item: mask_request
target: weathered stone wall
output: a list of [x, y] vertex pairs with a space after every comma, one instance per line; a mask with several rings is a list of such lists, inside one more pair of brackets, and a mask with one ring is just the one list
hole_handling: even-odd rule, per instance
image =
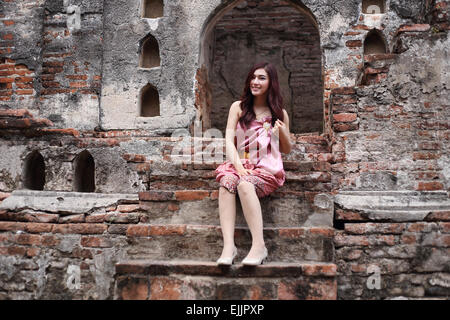
[[[191, 0], [166, 1], [163, 17], [152, 19], [141, 18], [141, 1], [22, 1], [10, 0], [0, 2], [0, 200], [17, 199], [13, 191], [23, 188], [25, 158], [36, 149], [43, 156], [46, 168], [44, 192], [37, 191], [26, 201], [44, 204], [49, 192], [65, 191], [44, 208], [0, 209], [0, 298], [34, 299], [45, 298], [113, 298], [114, 263], [146, 252], [148, 243], [152, 241], [158, 258], [181, 256], [183, 247], [194, 253], [196, 244], [221, 238], [218, 228], [203, 227], [204, 237], [191, 243], [184, 240], [202, 233], [185, 222], [178, 225], [164, 223], [147, 224], [155, 216], [174, 213], [191, 210], [182, 201], [210, 199], [209, 209], [217, 209], [217, 184], [214, 180], [215, 163], [174, 164], [176, 160], [196, 160], [199, 154], [211, 152], [215, 143], [222, 144], [215, 151], [218, 164], [224, 160], [223, 140], [205, 139], [197, 145], [192, 138], [165, 137], [180, 128], [194, 130], [193, 120], [201, 115], [206, 128], [216, 108], [209, 91], [212, 69], [209, 37], [217, 24], [239, 2]], [[307, 236], [326, 244], [325, 255], [337, 264], [337, 297], [341, 299], [413, 297], [448, 298], [449, 149], [449, 116], [448, 1], [417, 0], [413, 1], [386, 0], [386, 14], [378, 15], [361, 14], [361, 1], [275, 1], [276, 5], [288, 5], [317, 21], [323, 73], [324, 135], [292, 135], [293, 151], [284, 157], [288, 180], [275, 196], [287, 212], [290, 207], [311, 214], [316, 193], [334, 195], [336, 200], [334, 251], [331, 230], [270, 230], [271, 240], [277, 245]], [[95, 162], [96, 193], [79, 195], [78, 205], [92, 199], [113, 197], [111, 204], [92, 206], [87, 212], [53, 211], [53, 205], [64, 202], [74, 190], [74, 158], [84, 150], [89, 151]], [[139, 91], [149, 83], [159, 91], [161, 116], [139, 117]], [[152, 69], [139, 68], [141, 44], [150, 34], [158, 41], [161, 65]], [[392, 194], [396, 208], [357, 207], [374, 190]], [[386, 53], [364, 56], [364, 39], [375, 28], [386, 46]], [[382, 289], [368, 289], [367, 281], [379, 269]], [[132, 195], [149, 190], [156, 203], [141, 203]], [[338, 199], [345, 191], [355, 196], [354, 207], [345, 207]], [[205, 259], [220, 254], [218, 247], [201, 258]], [[330, 226], [332, 221], [314, 215], [309, 222], [318, 219]], [[435, 203], [429, 197], [437, 194], [440, 200]], [[74, 16], [78, 12], [81, 23], [79, 27]], [[81, 283], [74, 277], [80, 271]]]

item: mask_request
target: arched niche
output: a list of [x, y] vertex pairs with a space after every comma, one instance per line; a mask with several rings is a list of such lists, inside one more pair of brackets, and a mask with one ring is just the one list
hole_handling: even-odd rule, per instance
[[148, 35], [142, 42], [140, 48], [140, 53], [139, 66], [142, 68], [151, 68], [160, 66], [160, 55], [158, 42], [154, 36]]
[[369, 32], [366, 37], [364, 41], [364, 55], [375, 54], [383, 54], [387, 53], [387, 46], [383, 36], [380, 31], [374, 29]]
[[23, 185], [25, 189], [36, 190], [44, 190], [45, 180], [45, 162], [43, 156], [37, 151], [33, 151], [25, 158], [23, 172]]
[[74, 160], [74, 191], [79, 192], [95, 192], [95, 162], [92, 156], [89, 151], [85, 150], [80, 153], [77, 156]]
[[163, 17], [164, 9], [164, 4], [163, 0], [142, 0], [142, 6], [141, 10], [142, 14], [142, 18], [156, 18]]
[[159, 94], [157, 89], [151, 84], [147, 84], [141, 91], [140, 96], [140, 117], [151, 117], [160, 116], [160, 107]]
[[268, 61], [274, 64], [277, 68], [286, 110], [289, 115], [291, 133], [322, 133], [324, 124], [324, 96], [322, 66], [322, 52], [318, 24], [310, 10], [299, 1], [271, 1], [257, 0], [255, 1], [235, 1], [223, 6], [209, 17], [202, 30], [199, 65], [196, 77], [196, 105], [198, 117], [202, 119], [202, 127], [215, 128], [225, 132], [228, 111], [232, 102], [240, 99], [248, 71], [255, 62]]
[[362, 12], [366, 14], [381, 14], [385, 13], [385, 0], [363, 0], [362, 3]]

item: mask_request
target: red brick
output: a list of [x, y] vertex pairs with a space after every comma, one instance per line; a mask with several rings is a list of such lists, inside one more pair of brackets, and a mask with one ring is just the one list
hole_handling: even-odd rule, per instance
[[70, 224], [54, 225], [53, 229], [52, 230], [53, 233], [74, 234], [100, 234], [106, 231], [107, 230], [107, 226], [102, 224], [93, 224], [81, 223], [79, 224]]
[[438, 159], [442, 156], [438, 153], [428, 152], [414, 152], [413, 155], [413, 160], [429, 160]]
[[26, 223], [25, 226], [25, 230], [30, 233], [47, 233], [52, 231], [54, 224], [46, 223], [36, 223], [32, 222], [34, 223]]
[[352, 122], [356, 120], [357, 120], [357, 114], [353, 113], [342, 113], [338, 114], [334, 114], [333, 117], [334, 121], [337, 122]]
[[349, 104], [353, 104], [357, 103], [357, 99], [353, 97], [349, 96], [350, 97], [341, 97], [337, 96], [339, 97], [333, 97], [332, 101], [333, 103], [333, 105], [339, 105], [343, 104], [344, 105]]
[[42, 236], [38, 235], [24, 234], [18, 234], [20, 235], [16, 235], [16, 237], [15, 241], [17, 244], [26, 245], [32, 245], [39, 246], [42, 242]]
[[309, 232], [312, 234], [316, 234], [321, 235], [327, 237], [333, 237], [334, 235], [334, 231], [333, 229], [329, 229], [316, 227], [317, 228], [313, 228], [309, 229]]
[[0, 83], [10, 83], [14, 82], [14, 79], [12, 78], [0, 78]]
[[4, 34], [2, 38], [4, 39], [2, 40], [14, 40], [14, 35], [10, 33], [8, 34]]
[[34, 80], [34, 78], [30, 77], [18, 77], [14, 78], [15, 83], [16, 82], [27, 83], [32, 83]]
[[86, 247], [91, 247], [108, 248], [112, 247], [112, 242], [108, 239], [107, 239], [100, 237], [82, 237], [81, 240], [81, 246]]
[[450, 211], [434, 211], [436, 212], [431, 212], [426, 218], [427, 221], [450, 221]]
[[127, 236], [132, 237], [148, 237], [150, 234], [150, 225], [130, 225], [127, 229], [126, 234]]
[[450, 233], [450, 223], [448, 222], [439, 222], [438, 224], [440, 228], [441, 232], [446, 233]]
[[443, 190], [444, 188], [443, 184], [439, 182], [419, 182], [418, 185], [417, 190], [420, 191], [428, 191], [439, 190]]
[[398, 33], [403, 32], [425, 32], [430, 30], [431, 28], [429, 24], [415, 24], [413, 25], [403, 25], [398, 29]]
[[155, 236], [164, 235], [162, 236], [169, 235], [184, 235], [186, 231], [186, 225], [178, 225], [180, 226], [174, 225], [166, 225], [156, 226], [152, 225], [151, 227], [150, 225], [150, 231], [149, 235], [151, 236]]
[[70, 87], [75, 88], [85, 88], [89, 87], [89, 84], [86, 82], [71, 82], [69, 83]]
[[178, 190], [180, 191], [175, 191], [175, 196], [176, 200], [181, 201], [201, 200], [207, 197], [209, 197], [209, 191], [188, 190], [187, 190]]
[[41, 250], [40, 248], [35, 248], [36, 247], [32, 248], [27, 248], [26, 252], [26, 256], [30, 257], [34, 257], [39, 255]]
[[413, 235], [402, 235], [400, 241], [403, 244], [418, 244], [418, 236], [411, 234]]
[[150, 294], [150, 300], [177, 300], [181, 298], [181, 292], [182, 282], [179, 280], [166, 277], [155, 277], [151, 279]]
[[13, 231], [24, 230], [25, 226], [25, 223], [15, 222], [6, 222], [0, 221], [0, 231]]
[[125, 204], [123, 205], [119, 205], [117, 206], [117, 210], [124, 213], [128, 213], [132, 212], [137, 211], [141, 208], [140, 207], [138, 204], [129, 204], [125, 205]]
[[130, 162], [134, 162], [141, 163], [146, 161], [146, 157], [144, 155], [134, 154], [123, 154], [122, 156], [126, 161]]
[[217, 190], [213, 191], [212, 191], [210, 195], [210, 198], [213, 200], [217, 200], [219, 197], [219, 191]]
[[333, 126], [334, 130], [338, 132], [352, 131], [360, 129], [359, 128], [359, 124], [357, 123], [343, 124], [345, 123], [334, 123]]
[[356, 93], [356, 91], [354, 87], [340, 87], [332, 89], [331, 93], [334, 95], [334, 94], [347, 95], [351, 95]]
[[50, 247], [54, 247], [60, 244], [61, 240], [55, 236], [51, 235], [43, 235], [42, 238], [42, 246]]
[[17, 255], [22, 256], [26, 255], [27, 251], [27, 248], [25, 247], [15, 246], [11, 246], [7, 248], [8, 255]]
[[144, 300], [148, 299], [149, 293], [149, 285], [147, 279], [142, 279], [130, 278], [126, 280], [126, 285], [121, 287], [120, 291], [120, 295], [123, 300]]
[[87, 80], [88, 76], [86, 75], [66, 75], [65, 78], [73, 80]]
[[305, 265], [304, 269], [303, 270], [304, 274], [310, 276], [335, 276], [337, 272], [337, 268], [336, 265], [332, 264], [326, 265], [317, 264], [313, 264], [311, 265]]
[[305, 231], [304, 229], [292, 228], [282, 228], [284, 229], [279, 229], [279, 233], [280, 237], [288, 238], [292, 239], [296, 239], [300, 238], [305, 235]]
[[78, 214], [76, 215], [71, 215], [62, 217], [59, 219], [59, 223], [81, 223], [85, 222], [85, 218], [84, 214]]
[[170, 191], [147, 191], [143, 192], [139, 192], [139, 200], [144, 201], [161, 201], [174, 200], [174, 192]]
[[342, 233], [337, 233], [334, 238], [335, 244], [337, 247], [344, 246], [369, 246], [369, 241], [368, 237], [364, 236], [349, 236]]
[[362, 47], [362, 41], [360, 40], [349, 40], [347, 41], [346, 42], [346, 46], [349, 47]]

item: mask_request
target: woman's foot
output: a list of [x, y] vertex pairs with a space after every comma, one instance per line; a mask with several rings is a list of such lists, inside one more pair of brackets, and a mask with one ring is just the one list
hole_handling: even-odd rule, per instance
[[268, 252], [266, 247], [264, 245], [264, 247], [256, 249], [252, 248], [247, 256], [242, 262], [243, 265], [250, 265], [254, 266], [262, 264], [267, 257], [268, 256]]
[[232, 248], [233, 249], [226, 248], [224, 247], [221, 257], [217, 260], [217, 263], [220, 265], [232, 265], [235, 258], [237, 254], [237, 249], [234, 245]]

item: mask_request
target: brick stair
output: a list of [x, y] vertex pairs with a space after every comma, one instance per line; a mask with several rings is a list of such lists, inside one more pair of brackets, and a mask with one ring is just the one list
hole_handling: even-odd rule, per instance
[[336, 299], [336, 267], [333, 263], [334, 257], [333, 237], [335, 232], [332, 227], [333, 211], [332, 199], [325, 193], [300, 191], [278, 191], [261, 200], [264, 224], [264, 234], [269, 254], [266, 265], [251, 268], [242, 266], [240, 262], [246, 255], [251, 245], [251, 236], [244, 219], [238, 196], [236, 205], [237, 215], [235, 238], [238, 249], [237, 263], [231, 267], [218, 267], [214, 261], [220, 256], [223, 244], [219, 221], [217, 189], [205, 190], [185, 190], [152, 190], [139, 193], [139, 206], [142, 211], [139, 224], [129, 226], [125, 232], [128, 237], [127, 254], [128, 260], [117, 263], [115, 278], [115, 299], [302, 299]]
[[158, 299], [171, 300], [175, 299], [190, 300], [207, 300], [222, 299], [241, 300], [284, 299], [291, 300], [298, 299], [335, 300], [337, 290], [336, 279], [336, 265], [331, 263], [286, 263], [274, 262], [256, 267], [248, 267], [240, 265], [234, 265], [230, 267], [219, 267], [213, 262], [187, 261], [161, 261], [138, 260], [116, 264], [116, 299]]

